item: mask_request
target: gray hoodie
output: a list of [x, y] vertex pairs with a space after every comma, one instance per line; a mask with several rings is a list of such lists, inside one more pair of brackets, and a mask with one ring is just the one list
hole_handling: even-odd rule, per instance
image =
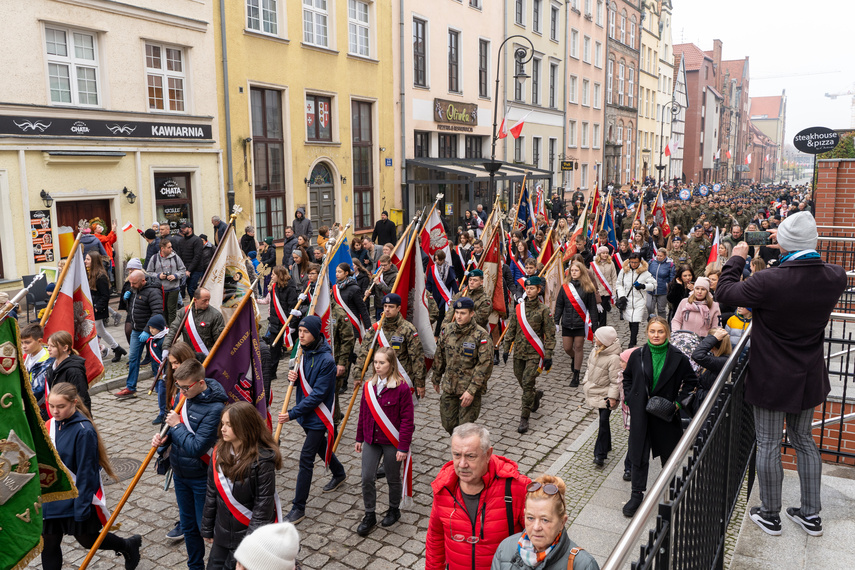
[[306, 217], [305, 208], [301, 207], [296, 210], [296, 212], [302, 214], [302, 218], [295, 217], [294, 221], [292, 222], [292, 226], [295, 236], [304, 235], [310, 242], [313, 235], [313, 228], [312, 221]]
[[[148, 275], [158, 280], [166, 292], [175, 290], [179, 288], [186, 271], [184, 263], [176, 253], [172, 252], [170, 255], [164, 258], [158, 253], [150, 258], [146, 271]], [[160, 279], [160, 274], [173, 275], [177, 278], [173, 280], [164, 279]]]

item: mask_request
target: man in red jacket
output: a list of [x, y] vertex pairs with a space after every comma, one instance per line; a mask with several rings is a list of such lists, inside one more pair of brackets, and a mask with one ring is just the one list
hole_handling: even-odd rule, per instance
[[524, 512], [526, 489], [532, 480], [519, 472], [516, 463], [504, 457], [493, 454], [488, 429], [470, 422], [454, 428], [451, 440], [452, 460], [444, 465], [432, 484], [434, 499], [426, 539], [426, 570], [464, 570], [489, 569], [498, 546], [506, 538], [524, 529]]

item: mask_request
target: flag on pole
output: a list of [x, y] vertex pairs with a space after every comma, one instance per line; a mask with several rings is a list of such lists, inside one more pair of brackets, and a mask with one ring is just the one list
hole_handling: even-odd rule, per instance
[[[319, 317], [322, 322], [322, 330], [327, 341], [332, 348], [333, 342], [331, 323], [331, 286], [328, 279], [322, 279], [315, 288], [312, 301], [314, 305], [312, 314]], [[327, 267], [328, 272], [331, 268]]]
[[502, 139], [507, 137], [508, 133], [506, 126], [507, 109], [506, 112], [502, 119], [497, 135], [497, 139]]
[[430, 216], [425, 223], [420, 233], [420, 243], [422, 248], [429, 256], [432, 259], [435, 253], [440, 250], [444, 251], [448, 263], [452, 262], [450, 244], [440, 217], [438, 209], [433, 207]]
[[69, 472], [63, 464], [45, 430], [26, 370], [17, 323], [13, 318], [3, 318], [0, 322], [0, 380], [3, 384], [0, 420], [0, 438], [4, 443], [0, 459], [0, 527], [5, 538], [0, 553], [0, 568], [23, 568], [42, 551], [42, 503], [75, 498], [78, 494]]
[[81, 247], [70, 256], [68, 272], [62, 282], [51, 312], [44, 328], [44, 339], [61, 330], [71, 332], [73, 337], [73, 347], [85, 361], [87, 379], [90, 385], [103, 377], [104, 370], [98, 338], [95, 327], [94, 308]]
[[716, 232], [711, 248], [710, 254], [708, 258], [707, 264], [717, 261], [718, 257], [718, 253], [720, 241], [720, 235], [719, 228], [716, 228]]
[[[328, 274], [330, 285], [333, 286], [336, 284], [336, 280], [335, 269], [342, 263], [347, 263], [351, 268], [355, 270], [353, 260], [348, 246], [346, 241], [338, 247], [330, 261], [328, 268]], [[374, 268], [370, 267], [367, 269], [372, 272]]]
[[405, 257], [407, 247], [411, 234], [411, 229], [407, 228], [399, 240], [396, 249], [392, 253], [392, 262], [400, 271], [401, 265]]
[[489, 295], [492, 290], [492, 295], [493, 313], [506, 314], [507, 312], [504, 295], [504, 287], [502, 273], [502, 257], [501, 232], [499, 227], [494, 233], [484, 253], [484, 256], [481, 261], [480, 268], [484, 274], [484, 291]]
[[678, 134], [673, 134], [668, 143], [665, 150], [665, 156], [672, 156], [676, 151], [678, 147]]
[[770, 156], [768, 153], [765, 157], [765, 161], [768, 162], [770, 160]]
[[259, 340], [255, 319], [255, 310], [252, 303], [246, 303], [239, 314], [206, 368], [206, 376], [216, 379], [226, 391], [230, 402], [245, 401], [251, 403], [257, 410], [263, 419], [268, 420], [267, 395], [264, 388]]
[[663, 199], [661, 191], [658, 194], [653, 210], [653, 216], [656, 224], [660, 227], [663, 236], [667, 238], [671, 232], [671, 228], [668, 221]]
[[603, 225], [603, 229], [608, 233], [608, 241], [616, 251], [618, 246], [618, 242], [615, 231], [613, 207], [612, 201], [610, 200], [607, 208]]
[[721, 159], [720, 158], [720, 154], [721, 148], [717, 149], [714, 159], [717, 160]]
[[563, 268], [563, 261], [558, 257], [548, 268], [545, 277], [546, 282], [545, 291], [545, 297], [544, 301], [550, 310], [550, 314], [554, 314], [558, 295], [561, 289], [561, 275]]
[[220, 311], [227, 322], [244, 296], [251, 293], [251, 280], [244, 253], [241, 249], [235, 233], [233, 225], [229, 225], [223, 238], [223, 243], [219, 246], [216, 256], [212, 261], [205, 278], [199, 285], [209, 290], [211, 294], [210, 305]]
[[425, 353], [426, 366], [431, 365], [436, 351], [436, 345], [431, 327], [428, 306], [430, 293], [425, 288], [426, 280], [420, 254], [415, 244], [410, 250], [408, 255], [404, 255], [399, 272], [399, 277], [392, 291], [401, 296], [401, 314], [407, 317], [412, 309], [412, 322], [416, 328]]
[[730, 159], [732, 158], [732, 154], [730, 150], [728, 149], [726, 152], [726, 156], [729, 160]]
[[752, 163], [752, 156], [750, 152], [746, 157], [745, 162], [748, 166], [749, 165]]
[[518, 230], [524, 233], [528, 230], [532, 228], [531, 204], [527, 187], [523, 186], [516, 219], [514, 230]]
[[532, 111], [530, 111], [524, 115], [510, 130], [510, 132], [515, 139], [520, 137], [526, 118], [530, 115]]
[[133, 224], [131, 222], [127, 222], [122, 228], [123, 233], [124, 232], [128, 231], [133, 228], [134, 228]]

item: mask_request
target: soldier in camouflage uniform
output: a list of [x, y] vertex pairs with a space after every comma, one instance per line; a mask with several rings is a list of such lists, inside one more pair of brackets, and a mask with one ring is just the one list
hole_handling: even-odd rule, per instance
[[[384, 315], [382, 329], [389, 346], [395, 350], [397, 358], [412, 382], [419, 397], [423, 397], [425, 393], [425, 370], [424, 351], [415, 326], [400, 315], [401, 298], [398, 294], [390, 293], [383, 297], [383, 311]], [[362, 342], [353, 372], [354, 382], [360, 381], [367, 354], [374, 340], [377, 324], [367, 330]], [[370, 377], [371, 371], [365, 373]]]
[[344, 310], [333, 300], [331, 320], [334, 357], [337, 366], [336, 371], [336, 382], [335, 401], [334, 422], [337, 426], [343, 416], [339, 404], [339, 393], [346, 389], [346, 384], [356, 341], [355, 333]]
[[[530, 413], [538, 409], [543, 392], [536, 390], [536, 380], [541, 362], [541, 357], [525, 335], [518, 317], [510, 320], [503, 347], [503, 360], [507, 363], [512, 343], [514, 348], [514, 373], [523, 391], [521, 406], [521, 416], [518, 432], [523, 434], [528, 430]], [[554, 322], [548, 307], [538, 299], [543, 287], [543, 279], [538, 276], [531, 276], [525, 280], [525, 297], [523, 301], [526, 319], [533, 332], [542, 342], [544, 351], [542, 365], [547, 372], [552, 366], [552, 358], [555, 345], [555, 335]]]
[[[487, 331], [489, 318], [492, 311], [492, 299], [488, 297], [483, 287], [483, 272], [479, 269], [475, 269], [469, 272], [466, 296], [473, 300], [475, 307], [475, 322]], [[443, 328], [454, 321], [454, 315], [452, 311], [447, 312], [443, 322]], [[451, 303], [453, 303], [464, 296], [462, 291], [453, 297]]]
[[440, 415], [443, 428], [450, 434], [459, 425], [476, 421], [480, 413], [481, 397], [493, 367], [492, 354], [492, 345], [489, 333], [475, 322], [475, 304], [469, 297], [462, 297], [453, 304], [454, 312], [454, 322], [444, 327], [440, 335], [433, 367], [432, 381], [435, 389], [440, 395]]
[[711, 243], [704, 235], [704, 231], [703, 226], [697, 225], [693, 230], [693, 234], [685, 247], [691, 260], [691, 265], [696, 276], [703, 276], [710, 253]]
[[676, 268], [683, 264], [687, 264], [691, 266], [691, 261], [685, 246], [685, 242], [683, 238], [679, 236], [675, 236], [671, 242], [671, 247], [667, 253], [667, 257], [671, 259]]

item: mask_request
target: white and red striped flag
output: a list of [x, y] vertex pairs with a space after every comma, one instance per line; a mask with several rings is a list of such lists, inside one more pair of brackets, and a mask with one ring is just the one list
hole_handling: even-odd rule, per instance
[[716, 233], [712, 245], [709, 257], [707, 262], [708, 264], [717, 261], [718, 257], [718, 253], [720, 241], [720, 235], [719, 228], [716, 228]]

